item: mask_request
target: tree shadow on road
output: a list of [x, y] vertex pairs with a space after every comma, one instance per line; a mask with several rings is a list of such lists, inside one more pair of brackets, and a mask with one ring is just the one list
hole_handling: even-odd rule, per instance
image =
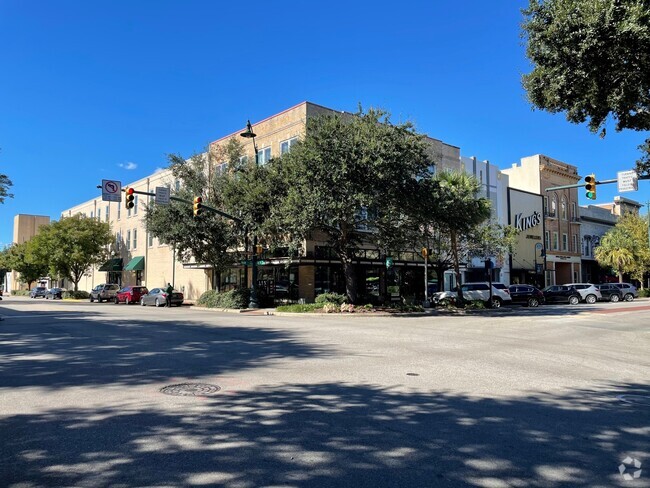
[[[142, 320], [88, 319], [87, 314], [58, 312], [49, 324], [28, 327], [18, 314], [3, 321], [0, 327], [0, 388], [41, 386], [52, 389], [76, 386], [103, 385], [130, 385], [149, 384], [174, 378], [213, 375], [261, 366], [277, 359], [297, 359], [327, 356], [330, 352], [327, 347], [308, 344], [298, 339], [290, 332], [272, 328], [216, 325], [184, 320], [161, 322]], [[30, 311], [29, 316], [38, 315]]]
[[6, 486], [23, 483], [27, 486], [222, 486], [235, 488], [265, 486], [317, 487], [330, 486], [371, 487], [475, 486], [556, 487], [644, 486], [636, 482], [624, 482], [617, 468], [627, 455], [648, 463], [650, 422], [647, 404], [650, 386], [639, 384], [611, 384], [588, 390], [538, 394], [505, 399], [472, 397], [444, 392], [428, 393], [376, 386], [327, 383], [270, 386], [244, 392], [224, 391], [218, 397], [207, 399], [170, 397], [160, 394], [145, 406], [129, 404], [100, 409], [64, 409], [8, 417], [0, 420], [2, 469], [0, 476]]

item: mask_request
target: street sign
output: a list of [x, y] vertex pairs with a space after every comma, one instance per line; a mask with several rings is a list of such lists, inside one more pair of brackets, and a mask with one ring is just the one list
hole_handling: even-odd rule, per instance
[[162, 205], [170, 205], [170, 188], [166, 187], [155, 187], [155, 203]]
[[638, 191], [638, 176], [635, 170], [630, 170], [628, 171], [622, 171], [617, 173], [617, 180], [618, 192], [623, 192]]
[[121, 202], [121, 182], [116, 180], [108, 180], [102, 179], [102, 200], [112, 202]]

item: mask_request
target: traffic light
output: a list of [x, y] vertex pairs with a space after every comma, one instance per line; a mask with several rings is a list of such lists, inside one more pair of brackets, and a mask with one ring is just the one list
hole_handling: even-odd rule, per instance
[[196, 217], [200, 216], [203, 212], [203, 210], [202, 197], [198, 196], [194, 198], [193, 209], [193, 213], [194, 217]]
[[134, 193], [134, 189], [130, 187], [126, 187], [125, 192], [126, 196], [125, 201], [125, 208], [130, 209], [134, 207], [134, 200], [135, 196]]
[[597, 182], [595, 174], [592, 174], [585, 177], [585, 184], [586, 196], [588, 199], [595, 200], [596, 198], [596, 190]]

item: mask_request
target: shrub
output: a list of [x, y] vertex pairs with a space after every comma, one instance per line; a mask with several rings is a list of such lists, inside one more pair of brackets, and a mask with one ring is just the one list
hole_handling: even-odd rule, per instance
[[339, 309], [340, 305], [333, 303], [324, 303], [326, 304], [321, 304], [322, 306], [323, 312], [328, 313], [332, 313], [339, 312], [340, 308]]
[[317, 296], [315, 300], [316, 303], [331, 303], [341, 305], [347, 300], [347, 296], [342, 294], [334, 293], [324, 293]]
[[14, 296], [29, 296], [30, 291], [28, 290], [12, 290], [11, 294]]
[[280, 312], [305, 313], [312, 312], [322, 308], [322, 304], [313, 303], [309, 304], [299, 304], [285, 305], [277, 307], [277, 311]]
[[362, 307], [367, 311], [374, 311], [374, 306], [372, 304], [368, 303], [369, 304], [366, 304]]
[[650, 297], [650, 289], [648, 288], [644, 288], [646, 289], [639, 290], [639, 296], [642, 297]]
[[472, 301], [467, 301], [465, 304], [465, 308], [468, 309], [485, 309], [486, 305], [484, 301], [478, 300], [474, 300]]
[[63, 299], [88, 299], [90, 296], [89, 292], [81, 290], [76, 291], [72, 290], [68, 290], [63, 293], [62, 296]]
[[353, 304], [347, 304], [345, 303], [340, 305], [340, 311], [342, 312], [346, 312], [353, 313], [355, 310], [355, 308]]
[[247, 308], [249, 301], [250, 294], [248, 289], [244, 288], [223, 292], [219, 292], [215, 290], [209, 290], [203, 293], [197, 302], [197, 305], [209, 308], [223, 308], [240, 309]]

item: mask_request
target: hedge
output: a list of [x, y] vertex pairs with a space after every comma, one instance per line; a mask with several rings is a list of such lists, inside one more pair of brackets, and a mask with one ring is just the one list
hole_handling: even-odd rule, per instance
[[279, 312], [306, 313], [312, 312], [318, 310], [323, 308], [323, 303], [312, 303], [310, 304], [296, 304], [279, 306], [276, 310]]
[[344, 303], [347, 299], [346, 295], [331, 292], [327, 293], [320, 294], [316, 297], [315, 302], [323, 304], [326, 303], [334, 303], [340, 305]]
[[11, 294], [14, 296], [29, 296], [30, 292], [30, 290], [12, 290]]
[[63, 293], [62, 296], [63, 299], [88, 299], [90, 296], [89, 292], [81, 290], [76, 291], [72, 290], [68, 290]]
[[215, 290], [209, 290], [203, 293], [197, 302], [197, 305], [209, 308], [246, 309], [250, 298], [249, 289], [243, 289], [238, 289], [225, 292], [219, 292]]

